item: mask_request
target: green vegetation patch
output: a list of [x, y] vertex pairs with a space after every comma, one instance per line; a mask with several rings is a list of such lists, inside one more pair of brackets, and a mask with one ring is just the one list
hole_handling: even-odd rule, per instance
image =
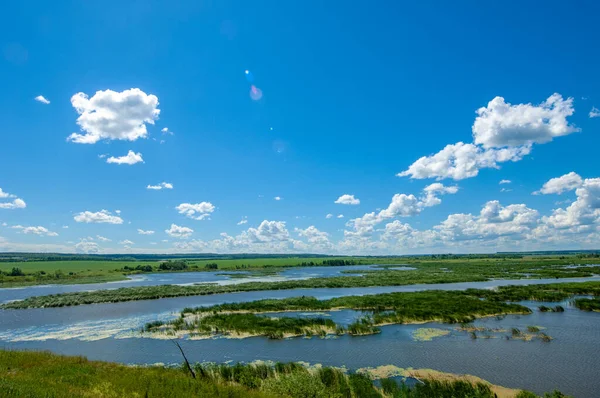
[[[327, 300], [321, 300], [306, 296], [282, 299], [270, 299], [238, 303], [228, 303], [207, 307], [185, 308], [178, 319], [167, 323], [155, 322], [146, 325], [145, 331], [164, 333], [184, 331], [203, 334], [216, 333], [250, 333], [254, 335], [264, 335], [274, 338], [281, 338], [286, 335], [325, 335], [325, 331], [336, 334], [365, 335], [379, 333], [378, 325], [428, 322], [435, 321], [450, 323], [470, 322], [480, 317], [504, 314], [530, 314], [530, 310], [524, 306], [481, 298], [477, 295], [461, 291], [423, 291], [340, 297]], [[257, 316], [258, 313], [297, 311], [319, 311], [337, 309], [351, 309], [368, 313], [345, 328], [329, 319], [280, 317], [275, 319]]]
[[412, 334], [413, 340], [418, 341], [431, 341], [433, 338], [445, 336], [450, 334], [450, 330], [437, 328], [420, 328], [415, 330]]
[[[391, 397], [414, 398], [451, 397], [494, 398], [495, 393], [486, 381], [444, 380], [426, 379], [411, 388], [393, 379], [382, 380], [377, 388], [370, 377], [362, 373], [347, 373], [339, 369], [326, 367], [310, 369], [296, 363], [218, 365], [214, 364], [197, 364], [192, 367], [194, 378], [186, 367], [168, 368], [156, 366], [148, 367], [132, 367], [106, 362], [90, 361], [83, 357], [66, 357], [43, 352], [24, 352], [0, 350], [0, 394], [5, 398], [42, 397], [68, 398], [75, 397], [135, 397], [272, 398], [278, 397], [301, 398], [376, 398]], [[527, 392], [519, 392], [518, 398], [531, 398], [537, 395]], [[565, 397], [559, 393], [554, 393], [552, 397]]]

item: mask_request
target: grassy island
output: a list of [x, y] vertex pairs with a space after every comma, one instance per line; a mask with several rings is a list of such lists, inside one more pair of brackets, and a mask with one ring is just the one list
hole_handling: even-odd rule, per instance
[[[175, 336], [190, 335], [195, 336], [226, 335], [245, 336], [267, 336], [271, 338], [279, 338], [306, 335], [348, 334], [355, 335], [364, 335], [378, 333], [380, 325], [393, 324], [420, 323], [434, 321], [450, 323], [466, 323], [480, 317], [507, 314], [530, 314], [531, 310], [523, 306], [490, 299], [481, 299], [480, 295], [472, 293], [481, 291], [424, 291], [407, 293], [393, 293], [359, 296], [349, 296], [323, 300], [304, 296], [277, 300], [271, 299], [184, 309], [176, 320], [167, 323], [155, 322], [146, 325], [145, 331]], [[302, 318], [282, 317], [272, 318], [256, 315], [277, 312], [340, 310], [349, 309], [368, 313], [346, 327], [335, 324], [332, 320], [320, 318]]]

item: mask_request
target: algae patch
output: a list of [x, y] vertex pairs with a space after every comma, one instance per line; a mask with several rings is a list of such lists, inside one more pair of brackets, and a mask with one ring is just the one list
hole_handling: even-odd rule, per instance
[[412, 332], [412, 336], [413, 340], [418, 341], [431, 341], [433, 338], [445, 336], [450, 334], [450, 330], [437, 328], [419, 328]]

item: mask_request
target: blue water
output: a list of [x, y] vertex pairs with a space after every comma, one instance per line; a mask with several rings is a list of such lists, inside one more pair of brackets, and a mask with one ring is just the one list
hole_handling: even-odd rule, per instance
[[[392, 364], [399, 367], [430, 368], [448, 372], [472, 374], [504, 386], [529, 389], [539, 393], [555, 388], [578, 397], [595, 397], [600, 388], [597, 372], [600, 367], [599, 343], [600, 333], [600, 314], [578, 311], [565, 302], [566, 311], [562, 313], [535, 313], [525, 316], [507, 316], [503, 319], [488, 318], [475, 322], [488, 327], [509, 329], [515, 327], [525, 330], [528, 325], [544, 326], [544, 332], [555, 338], [551, 343], [545, 343], [538, 340], [527, 342], [497, 338], [472, 340], [467, 333], [454, 330], [451, 325], [437, 324], [384, 326], [381, 333], [374, 336], [275, 340], [259, 337], [240, 340], [232, 339], [186, 340], [181, 343], [192, 361], [251, 361], [257, 359], [279, 361], [302, 361], [352, 368]], [[308, 295], [324, 299], [341, 296], [435, 289], [456, 290], [471, 288], [493, 288], [497, 286], [600, 280], [596, 278], [495, 281], [385, 287], [293, 290], [246, 292], [58, 308], [18, 310], [0, 310], [0, 347], [15, 349], [42, 349], [70, 355], [84, 355], [91, 359], [133, 363], [179, 363], [181, 358], [170, 341], [140, 337], [139, 329], [147, 322], [158, 319], [169, 319], [178, 315], [178, 311], [185, 307]], [[412, 332], [420, 327], [439, 327], [453, 330], [450, 335], [427, 342], [413, 341]], [[353, 310], [330, 312], [331, 320], [347, 324], [358, 314]], [[23, 289], [30, 296], [36, 287]], [[189, 274], [176, 274], [179, 282]], [[535, 308], [542, 303], [524, 303]], [[299, 272], [315, 272], [311, 269]]]
[[[168, 285], [190, 285], [202, 283], [212, 283], [222, 285], [252, 282], [272, 282], [290, 280], [299, 280], [315, 278], [331, 277], [343, 275], [342, 271], [351, 271], [355, 275], [360, 275], [360, 271], [369, 270], [383, 270], [383, 268], [373, 265], [360, 265], [356, 266], [334, 266], [296, 267], [281, 269], [276, 275], [250, 276], [243, 278], [233, 278], [228, 274], [249, 275], [249, 271], [212, 271], [169, 273], [138, 274], [129, 276], [127, 280], [112, 282], [87, 284], [47, 285], [41, 285], [13, 288], [0, 288], [0, 303], [15, 300], [21, 300], [29, 297], [72, 292], [89, 291], [130, 287]], [[415, 269], [410, 267], [404, 267], [404, 271]]]

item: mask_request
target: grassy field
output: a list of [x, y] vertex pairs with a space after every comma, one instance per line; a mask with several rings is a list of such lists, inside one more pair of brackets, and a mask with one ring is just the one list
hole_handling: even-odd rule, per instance
[[[500, 256], [480, 258], [479, 257], [443, 258], [429, 256], [426, 257], [326, 257], [247, 258], [204, 260], [185, 259], [163, 260], [108, 260], [34, 261], [0, 262], [0, 287], [7, 287], [54, 283], [64, 284], [73, 283], [90, 283], [121, 280], [126, 279], [127, 275], [145, 272], [182, 272], [221, 271], [226, 272], [240, 270], [272, 273], [287, 267], [362, 264], [377, 264], [384, 267], [392, 265], [409, 265], [416, 268], [422, 273], [436, 274], [443, 271], [463, 276], [465, 281], [471, 280], [474, 276], [483, 275], [487, 278], [521, 278], [530, 276], [540, 278], [567, 277], [582, 277], [600, 273], [600, 266], [574, 269], [557, 269], [557, 266], [570, 265], [586, 265], [600, 263], [600, 257], [582, 258], [575, 256], [530, 256], [518, 258]], [[375, 273], [380, 271], [361, 271], [361, 273]], [[167, 268], [161, 270], [161, 264], [168, 264]], [[172, 264], [184, 266], [172, 268]], [[353, 272], [350, 267], [347, 272]]]
[[[233, 365], [197, 364], [191, 367], [194, 373], [194, 379], [187, 368], [143, 367], [132, 367], [104, 362], [90, 361], [83, 357], [67, 357], [41, 352], [21, 352], [0, 350], [0, 395], [4, 398], [36, 398], [41, 397], [56, 398], [87, 397], [108, 398], [129, 397], [168, 398], [172, 397], [235, 398], [273, 398], [277, 397], [304, 398], [426, 398], [452, 397], [494, 398], [498, 387], [480, 379], [456, 376], [450, 380], [432, 376], [432, 371], [420, 376], [424, 381], [411, 389], [390, 378], [381, 380], [380, 387], [376, 387], [370, 377], [362, 373], [347, 373], [335, 368], [309, 368], [293, 363]], [[501, 397], [536, 398], [535, 394], [524, 391], [505, 389], [508, 393]], [[546, 397], [565, 397], [556, 392]]]

